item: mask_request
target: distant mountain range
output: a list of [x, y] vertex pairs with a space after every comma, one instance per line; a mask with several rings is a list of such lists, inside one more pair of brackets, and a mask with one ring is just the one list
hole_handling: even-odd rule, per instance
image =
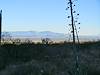
[[[36, 38], [40, 38], [38, 39], [44, 38], [57, 39], [69, 40], [67, 39], [70, 39], [68, 38], [73, 39], [68, 36], [70, 35], [62, 33], [57, 33], [49, 31], [44, 31], [40, 32], [34, 31], [17, 31], [15, 32], [2, 32], [2, 35], [7, 35], [5, 34], [9, 35], [8, 34], [13, 38], [34, 38], [32, 39]], [[84, 41], [93, 41], [100, 40], [100, 35], [94, 36], [89, 36], [83, 35], [78, 37], [81, 39], [79, 40]]]
[[39, 32], [33, 31], [17, 31], [15, 32], [5, 32], [1, 33], [6, 35], [6, 33], [13, 37], [14, 38], [66, 38], [66, 34], [61, 33], [57, 33], [48, 31]]

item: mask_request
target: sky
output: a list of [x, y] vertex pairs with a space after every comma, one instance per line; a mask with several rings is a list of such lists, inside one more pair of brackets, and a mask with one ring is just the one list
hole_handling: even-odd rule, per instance
[[[5, 31], [49, 31], [63, 33], [69, 33], [68, 24], [70, 23], [70, 19], [66, 18], [69, 16], [70, 12], [69, 10], [65, 10], [68, 6], [67, 2], [69, 1], [67, 0], [0, 0], [0, 9], [2, 9], [3, 20], [2, 25], [2, 30]], [[79, 34], [82, 35], [100, 35], [100, 0], [78, 0], [77, 2], [73, 2], [76, 4], [75, 11], [80, 14], [78, 17], [78, 22], [80, 22], [80, 25], [77, 25], [80, 27]]]

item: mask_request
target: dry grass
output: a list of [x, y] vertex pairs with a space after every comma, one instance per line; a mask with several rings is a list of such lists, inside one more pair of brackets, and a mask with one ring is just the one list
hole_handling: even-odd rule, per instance
[[[72, 43], [67, 43], [45, 44], [28, 44], [24, 43], [26, 44], [15, 45], [17, 44], [5, 44], [1, 45], [0, 50], [0, 68], [1, 70], [0, 75], [69, 75], [74, 74], [74, 63], [75, 61], [73, 57], [74, 55], [72, 47]], [[79, 54], [79, 59], [80, 71], [80, 75], [100, 75], [100, 42], [85, 42], [87, 43], [83, 43], [79, 45], [78, 44]]]

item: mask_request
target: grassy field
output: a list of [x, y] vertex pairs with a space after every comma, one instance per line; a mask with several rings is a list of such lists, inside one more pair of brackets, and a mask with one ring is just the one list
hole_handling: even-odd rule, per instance
[[[0, 46], [0, 75], [74, 75], [75, 69], [75, 63], [74, 52], [72, 47], [72, 43], [60, 43], [58, 44], [18, 44], [4, 44]], [[87, 43], [82, 43], [75, 48], [79, 49], [79, 61], [80, 75], [100, 75], [100, 42], [85, 42]]]

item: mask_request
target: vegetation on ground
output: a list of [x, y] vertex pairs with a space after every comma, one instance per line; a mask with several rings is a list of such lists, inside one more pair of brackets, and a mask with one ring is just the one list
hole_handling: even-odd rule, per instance
[[[32, 43], [28, 44], [29, 43], [17, 44], [4, 44], [0, 46], [0, 75], [73, 75], [74, 73], [75, 62], [74, 53], [72, 45], [72, 43], [68, 43], [66, 42], [64, 43], [46, 44], [40, 44], [42, 43], [36, 44]], [[78, 50], [79, 48], [79, 61], [80, 75], [100, 75], [100, 43], [99, 41], [97, 42], [90, 42], [82, 43], [79, 45], [77, 44], [76, 46]]]

